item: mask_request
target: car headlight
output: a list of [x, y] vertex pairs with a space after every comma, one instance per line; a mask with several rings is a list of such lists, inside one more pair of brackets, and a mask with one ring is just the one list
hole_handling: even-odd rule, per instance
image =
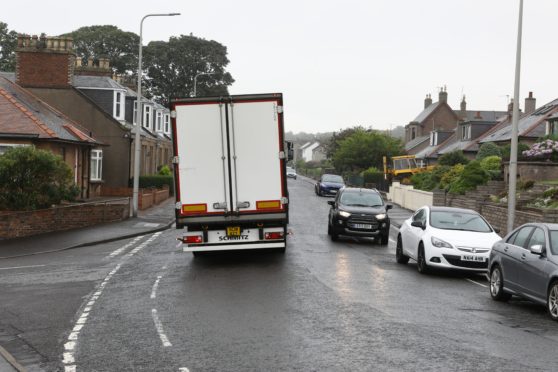
[[342, 217], [343, 217], [347, 218], [351, 216], [351, 213], [344, 211], [339, 211], [339, 215]]
[[440, 248], [453, 248], [451, 244], [447, 242], [442, 240], [435, 237], [431, 237], [431, 241], [433, 246]]
[[377, 220], [382, 220], [386, 218], [386, 214], [378, 214], [375, 216]]

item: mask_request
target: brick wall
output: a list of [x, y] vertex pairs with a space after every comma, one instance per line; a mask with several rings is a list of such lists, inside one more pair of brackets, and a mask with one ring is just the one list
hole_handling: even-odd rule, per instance
[[[140, 189], [139, 191], [138, 206], [139, 210], [143, 210], [149, 208], [154, 205], [158, 204], [165, 200], [169, 198], [169, 189], [167, 185], [161, 189]], [[133, 197], [133, 188], [117, 187], [107, 187], [103, 186], [101, 192], [101, 196], [112, 197], [120, 196]]]
[[41, 210], [0, 214], [0, 239], [7, 239], [35, 235], [49, 232], [67, 230], [89, 226], [107, 222], [111, 222], [124, 220], [129, 217], [130, 203], [130, 199], [122, 199], [109, 202], [89, 203], [45, 209]]

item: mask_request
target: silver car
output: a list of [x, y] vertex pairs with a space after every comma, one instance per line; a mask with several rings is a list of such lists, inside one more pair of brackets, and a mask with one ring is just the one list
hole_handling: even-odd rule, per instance
[[558, 224], [529, 223], [515, 229], [499, 242], [495, 243], [491, 251], [488, 266], [489, 270], [490, 292], [493, 299], [499, 301], [506, 301], [513, 295], [517, 295], [534, 302], [546, 305], [550, 316], [554, 320], [558, 320]]

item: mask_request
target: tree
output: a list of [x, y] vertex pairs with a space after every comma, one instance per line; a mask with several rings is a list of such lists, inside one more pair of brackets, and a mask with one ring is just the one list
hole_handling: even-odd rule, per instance
[[61, 157], [44, 150], [38, 150], [31, 146], [12, 148], [0, 156], [0, 210], [30, 210], [49, 207], [54, 204], [58, 204], [63, 200], [74, 200], [79, 191], [73, 182], [72, 172], [69, 166], [63, 161]]
[[16, 61], [15, 52], [17, 45], [17, 32], [8, 30], [8, 26], [6, 23], [0, 22], [0, 71], [15, 71]]
[[100, 57], [109, 58], [113, 71], [119, 74], [132, 75], [136, 75], [138, 66], [138, 58], [139, 36], [132, 32], [127, 32], [119, 29], [118, 27], [110, 25], [97, 25], [83, 27], [64, 35], [73, 37], [77, 58], [82, 58], [82, 63], [86, 64], [89, 57], [93, 57], [97, 61]]
[[467, 164], [469, 161], [464, 155], [462, 151], [460, 150], [456, 150], [445, 154], [440, 157], [438, 163], [441, 165], [453, 166], [457, 164]]
[[339, 142], [338, 148], [333, 155], [333, 162], [337, 170], [342, 171], [350, 171], [363, 170], [372, 166], [382, 170], [383, 166], [383, 156], [392, 157], [403, 153], [403, 146], [400, 140], [399, 140], [376, 131], [367, 131], [357, 127], [356, 132]]
[[227, 55], [227, 48], [216, 41], [210, 41], [193, 36], [182, 35], [178, 37], [171, 37], [168, 42], [160, 41], [150, 42], [145, 49], [145, 65], [147, 70], [146, 89], [146, 94], [163, 104], [167, 103], [171, 97], [187, 97], [193, 95], [194, 89], [194, 79], [197, 74], [204, 73], [212, 73], [209, 75], [199, 75], [197, 81], [197, 96], [212, 96], [228, 95], [228, 88], [234, 81], [230, 73], [226, 72], [225, 68], [229, 62]]
[[340, 142], [344, 140], [358, 131], [366, 131], [365, 127], [359, 126], [355, 126], [355, 127], [344, 129], [338, 133], [334, 132], [327, 143], [324, 144], [325, 149], [327, 158], [333, 158], [334, 153], [339, 149]]

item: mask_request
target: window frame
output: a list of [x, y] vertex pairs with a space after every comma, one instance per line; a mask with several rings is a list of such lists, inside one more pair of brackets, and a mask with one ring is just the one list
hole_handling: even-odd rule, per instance
[[103, 149], [92, 149], [90, 156], [90, 181], [102, 181], [103, 157]]
[[153, 109], [150, 105], [144, 104], [143, 107], [143, 121], [142, 123], [144, 128], [151, 130], [152, 126], [152, 119]]
[[166, 134], [170, 134], [170, 115], [169, 113], [165, 113], [164, 116], [163, 124], [164, 128], [164, 133]]
[[113, 117], [118, 120], [124, 120], [125, 116], [125, 96], [124, 92], [119, 90], [115, 90], [113, 93]]
[[155, 123], [156, 121], [155, 127], [157, 132], [163, 132], [163, 124], [162, 119], [163, 121], [163, 115], [162, 110], [156, 110], [156, 113], [155, 118], [156, 116]]

